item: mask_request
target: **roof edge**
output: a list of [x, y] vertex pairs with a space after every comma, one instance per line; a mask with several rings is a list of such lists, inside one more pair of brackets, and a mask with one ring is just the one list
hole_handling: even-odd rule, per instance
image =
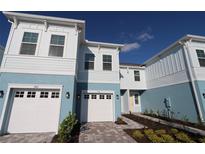
[[101, 42], [91, 41], [85, 40], [85, 43], [89, 45], [98, 46], [98, 45], [108, 47], [116, 47], [121, 48], [125, 45], [123, 44], [117, 44], [113, 43]]
[[13, 19], [11, 18], [16, 17], [17, 19], [21, 17], [25, 18], [26, 20], [28, 17], [28, 20], [31, 20], [31, 18], [38, 20], [58, 21], [62, 22], [73, 23], [81, 24], [85, 24], [85, 20], [79, 20], [66, 18], [56, 17], [49, 16], [39, 15], [30, 14], [24, 13], [12, 12], [8, 12], [4, 11], [3, 14], [9, 19]]

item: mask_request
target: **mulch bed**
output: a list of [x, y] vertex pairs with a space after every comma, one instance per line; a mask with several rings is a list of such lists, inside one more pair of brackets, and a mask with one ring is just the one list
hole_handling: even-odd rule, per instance
[[184, 125], [196, 128], [200, 129], [205, 130], [205, 126], [201, 124], [198, 124], [189, 122], [183, 121], [176, 119], [172, 119], [165, 117], [159, 116], [148, 114], [144, 114], [144, 115], [156, 118], [170, 122], [174, 122], [175, 123]]
[[[170, 135], [175, 139], [176, 139], [173, 135], [173, 133], [171, 131], [172, 127], [156, 122], [152, 121], [148, 119], [131, 114], [126, 114], [122, 115], [125, 116], [125, 117], [142, 124], [148, 127], [149, 128], [138, 129], [139, 130], [142, 132], [144, 132], [144, 130], [149, 129], [153, 129], [155, 132], [155, 130], [164, 129], [168, 135]], [[137, 139], [132, 136], [133, 132], [137, 129], [125, 129], [124, 131], [134, 139], [138, 142], [141, 143], [150, 143], [150, 140], [145, 136], [146, 137], [139, 139], [138, 137]], [[196, 142], [199, 142], [199, 138], [200, 138], [204, 137], [198, 134], [191, 133], [183, 130], [177, 129], [181, 132], [183, 132], [187, 134], [190, 138]]]

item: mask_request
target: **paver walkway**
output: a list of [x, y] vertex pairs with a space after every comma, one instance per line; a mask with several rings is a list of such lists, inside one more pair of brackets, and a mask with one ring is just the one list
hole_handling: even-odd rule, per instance
[[10, 134], [2, 136], [0, 136], [0, 143], [49, 143], [51, 142], [53, 137], [54, 137], [55, 133], [31, 133], [27, 134], [28, 133], [24, 134]]
[[138, 123], [124, 117], [122, 117], [123, 120], [129, 124], [127, 125], [118, 125], [112, 122], [97, 122], [87, 123], [81, 126], [81, 130], [79, 138], [79, 142], [82, 143], [132, 143], [137, 142], [133, 139], [122, 130], [125, 129], [132, 129], [136, 128], [137, 129], [144, 128], [144, 126]]

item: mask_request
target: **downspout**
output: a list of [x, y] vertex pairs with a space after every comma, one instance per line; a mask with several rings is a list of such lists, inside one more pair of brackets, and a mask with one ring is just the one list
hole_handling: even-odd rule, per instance
[[204, 123], [205, 122], [203, 116], [202, 111], [200, 105], [200, 103], [198, 95], [196, 88], [196, 86], [194, 80], [193, 72], [192, 71], [190, 62], [191, 62], [190, 56], [189, 53], [190, 52], [189, 48], [187, 44], [187, 42], [178, 42], [182, 45], [183, 49], [183, 54], [185, 62], [185, 64], [187, 71], [187, 75], [189, 80], [191, 84], [191, 88], [194, 94], [194, 96], [195, 104], [198, 116], [199, 121], [200, 123]]

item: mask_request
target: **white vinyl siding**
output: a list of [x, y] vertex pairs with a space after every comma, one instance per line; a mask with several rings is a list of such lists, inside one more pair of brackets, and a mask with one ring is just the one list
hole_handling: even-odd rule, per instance
[[24, 32], [24, 33], [21, 45], [20, 54], [31, 55], [35, 55], [36, 48], [38, 39], [38, 33]]
[[57, 35], [51, 35], [50, 47], [49, 52], [49, 56], [59, 57], [63, 57], [64, 46], [65, 40], [65, 36]]

